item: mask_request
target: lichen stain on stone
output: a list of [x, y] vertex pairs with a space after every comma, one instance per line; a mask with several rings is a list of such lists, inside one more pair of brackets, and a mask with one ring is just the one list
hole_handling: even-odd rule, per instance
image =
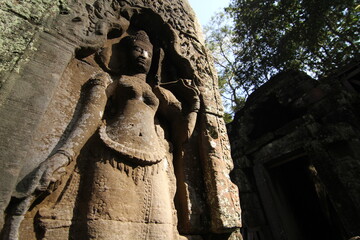
[[210, 141], [210, 144], [212, 148], [215, 148], [217, 145], [215, 141]]
[[21, 60], [25, 60], [27, 59], [22, 59], [25, 52], [28, 51], [32, 52], [37, 51], [33, 44], [34, 36], [37, 32], [43, 31], [43, 29], [46, 24], [46, 20], [50, 17], [55, 17], [63, 9], [67, 8], [67, 1], [59, 0], [55, 5], [53, 0], [43, 0], [19, 1], [3, 0], [0, 6], [0, 80], [0, 90], [7, 79], [4, 79], [5, 74], [13, 70], [17, 73], [19, 73], [21, 69], [19, 62]]
[[[23, 20], [7, 12], [0, 9], [0, 63], [0, 76], [7, 71], [14, 67], [25, 50], [31, 41], [34, 29], [35, 28]], [[22, 32], [22, 35], [17, 34], [18, 32]]]

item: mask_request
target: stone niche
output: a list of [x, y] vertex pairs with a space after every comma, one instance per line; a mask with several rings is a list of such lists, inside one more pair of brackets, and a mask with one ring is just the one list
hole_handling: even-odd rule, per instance
[[237, 113], [233, 122], [228, 125], [229, 135], [235, 167], [231, 177], [241, 190], [241, 202], [243, 218], [242, 236], [246, 239], [288, 239], [295, 240], [328, 239], [339, 240], [356, 239], [360, 234], [360, 128], [359, 102], [360, 80], [360, 64], [354, 64], [328, 78], [317, 81], [300, 72], [288, 72], [280, 73], [253, 93], [246, 102], [245, 107]]
[[[3, 239], [181, 239], [242, 239], [240, 232], [241, 220], [238, 187], [231, 182], [229, 175], [233, 167], [226, 127], [222, 118], [223, 111], [217, 85], [217, 79], [211, 58], [205, 47], [196, 18], [186, 0], [78, 0], [74, 1], [33, 1], [30, 5], [23, 1], [6, 1], [0, 5], [4, 17], [4, 39], [9, 46], [1, 59], [7, 63], [1, 68], [0, 109], [0, 160], [0, 204], [2, 235]], [[143, 127], [148, 122], [152, 123], [149, 130], [161, 140], [143, 141], [144, 145], [134, 149], [123, 143], [128, 139], [136, 141], [143, 136], [141, 131], [136, 137], [124, 132], [125, 139], [114, 143], [106, 137], [106, 126], [113, 124], [110, 120], [95, 123], [90, 119], [111, 117], [113, 107], [115, 102], [139, 92], [145, 93], [137, 98], [132, 98], [132, 104], [140, 99], [145, 105], [136, 114], [145, 112], [135, 120]], [[126, 71], [126, 50], [121, 44], [123, 40], [140, 30], [145, 31], [153, 47], [145, 53], [152, 52], [151, 60], [152, 64], [145, 83], [124, 85], [123, 89], [131, 89], [130, 93], [112, 98], [105, 89], [110, 82], [117, 82]], [[125, 205], [134, 206], [140, 201], [149, 207], [136, 209], [137, 216], [130, 211], [120, 212], [115, 209], [127, 209]], [[48, 187], [43, 186], [47, 169], [56, 169]], [[163, 221], [162, 213], [168, 217], [169, 228], [157, 228]], [[60, 162], [51, 162], [55, 157], [65, 161], [61, 168], [54, 167]], [[92, 106], [104, 101], [103, 97], [108, 99], [103, 109]], [[171, 109], [163, 113], [153, 112], [160, 100], [159, 110]], [[161, 145], [163, 151], [151, 149], [152, 144]], [[117, 161], [115, 156], [121, 155], [125, 162]], [[94, 171], [94, 167], [102, 164], [101, 170]], [[142, 81], [141, 77], [133, 77], [133, 81]], [[149, 119], [149, 112], [156, 115]], [[140, 48], [141, 55], [146, 50]], [[89, 161], [96, 158], [100, 161]]]

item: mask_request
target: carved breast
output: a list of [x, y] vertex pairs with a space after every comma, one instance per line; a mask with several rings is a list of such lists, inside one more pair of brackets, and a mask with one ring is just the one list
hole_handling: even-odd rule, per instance
[[152, 91], [151, 87], [143, 80], [136, 77], [128, 76], [123, 76], [118, 82], [118, 87], [116, 93], [119, 99], [121, 98], [120, 102], [124, 100], [124, 104], [127, 100], [138, 100], [148, 106], [152, 108], [156, 111], [159, 104], [159, 100], [158, 99]]
[[150, 164], [159, 162], [165, 157], [166, 151], [155, 129], [154, 117], [159, 103], [159, 101], [152, 91], [150, 86], [146, 82], [136, 78], [128, 76], [124, 76], [119, 80], [117, 88], [115, 92], [115, 106], [118, 108], [115, 115], [109, 119], [106, 119], [106, 123], [100, 129], [100, 135], [105, 144], [111, 148], [129, 157], [139, 163]]

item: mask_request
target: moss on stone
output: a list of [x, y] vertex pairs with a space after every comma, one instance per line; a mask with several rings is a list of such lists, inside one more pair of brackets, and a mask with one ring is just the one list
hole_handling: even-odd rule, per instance
[[0, 9], [0, 77], [6, 72], [12, 69], [18, 61], [32, 40], [35, 29], [33, 25], [22, 19], [17, 17], [13, 14], [6, 12]]
[[4, 0], [1, 6], [2, 9], [6, 11], [11, 12], [35, 24], [42, 25], [44, 17], [48, 17], [50, 15], [55, 15], [59, 13], [59, 11], [63, 9], [66, 4], [66, 0], [53, 1], [55, 0], [32, 0], [28, 1], [20, 0], [16, 1], [12, 0]]
[[52, 0], [3, 0], [0, 4], [0, 90], [6, 80], [5, 75], [15, 69], [21, 69], [21, 66], [17, 66], [26, 50], [27, 51], [32, 51], [37, 50], [33, 48], [34, 37], [36, 33], [43, 30], [49, 20], [55, 17], [60, 13], [67, 13], [68, 9], [67, 0], [60, 0], [56, 1]]

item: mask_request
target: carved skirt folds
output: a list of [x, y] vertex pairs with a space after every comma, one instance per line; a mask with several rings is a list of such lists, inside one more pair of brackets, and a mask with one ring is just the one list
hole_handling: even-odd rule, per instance
[[[155, 164], [144, 166], [132, 164], [131, 160], [109, 148], [98, 138], [93, 138], [83, 150], [78, 160], [78, 165], [73, 175], [68, 180], [53, 208], [40, 210], [40, 224], [44, 231], [44, 239], [68, 239], [58, 231], [59, 225], [68, 226], [68, 235], [69, 239], [128, 240], [170, 240], [179, 238], [177, 230], [177, 219], [173, 201], [175, 192], [176, 182], [171, 160], [165, 159]], [[64, 216], [67, 211], [71, 218]]]

